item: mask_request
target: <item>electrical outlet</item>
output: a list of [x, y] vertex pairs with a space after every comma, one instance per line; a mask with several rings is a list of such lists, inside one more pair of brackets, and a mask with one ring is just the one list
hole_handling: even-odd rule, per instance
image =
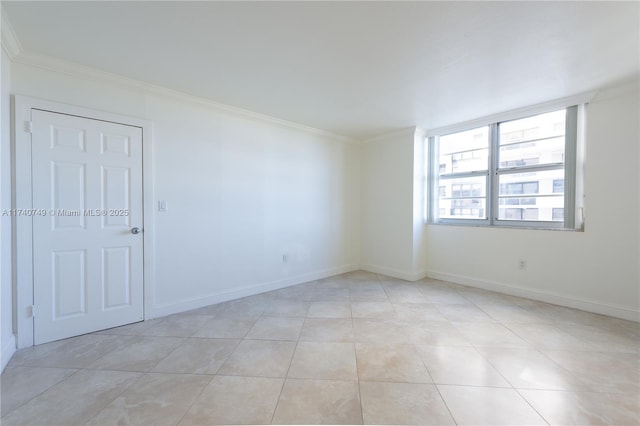
[[520, 259], [518, 263], [518, 269], [521, 270], [526, 270], [527, 268], [527, 261], [523, 259]]

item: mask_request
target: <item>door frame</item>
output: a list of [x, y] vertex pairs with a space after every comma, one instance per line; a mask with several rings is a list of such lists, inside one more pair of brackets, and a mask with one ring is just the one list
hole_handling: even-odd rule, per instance
[[[152, 136], [153, 124], [150, 120], [133, 117], [20, 95], [13, 95], [13, 134], [14, 172], [12, 200], [12, 208], [28, 210], [34, 208], [32, 204], [31, 133], [27, 126], [31, 119], [32, 109], [70, 115], [142, 128], [143, 230], [143, 313], [145, 320], [149, 318], [151, 303], [153, 299], [154, 265], [154, 222], [153, 149]], [[14, 295], [13, 312], [14, 329], [18, 349], [34, 346], [34, 322], [31, 310], [34, 299], [33, 262], [33, 239], [32, 218], [27, 216], [13, 216], [12, 220], [14, 264], [13, 291]]]

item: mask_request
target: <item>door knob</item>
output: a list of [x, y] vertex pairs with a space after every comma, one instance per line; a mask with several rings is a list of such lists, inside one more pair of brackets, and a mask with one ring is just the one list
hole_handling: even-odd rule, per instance
[[133, 227], [131, 230], [131, 233], [134, 234], [139, 234], [141, 231], [141, 229], [137, 227]]

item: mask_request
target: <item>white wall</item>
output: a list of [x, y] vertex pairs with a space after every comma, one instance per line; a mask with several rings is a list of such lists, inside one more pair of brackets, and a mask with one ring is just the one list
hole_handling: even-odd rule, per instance
[[[50, 71], [14, 61], [12, 72], [12, 90], [18, 94], [148, 119], [153, 122], [153, 160], [155, 197], [167, 201], [168, 212], [155, 212], [154, 235], [155, 242], [151, 316], [160, 316], [229, 299], [356, 269], [359, 262], [359, 146], [323, 134], [232, 113], [198, 102], [143, 89], [134, 89]], [[287, 254], [288, 261], [283, 263], [282, 254]]]
[[[640, 114], [637, 83], [602, 91], [591, 102], [588, 109], [585, 184], [586, 232], [503, 229], [433, 225], [427, 227], [427, 264], [429, 276], [529, 297], [592, 311], [636, 320], [640, 319], [640, 210], [639, 206], [640, 184], [639, 166], [640, 162], [638, 118]], [[527, 270], [518, 270], [518, 259], [527, 260]]]
[[362, 184], [361, 264], [363, 269], [409, 280], [415, 280], [424, 277], [425, 261], [424, 226], [422, 204], [424, 192], [422, 182], [423, 172], [421, 159], [424, 145], [424, 136], [415, 127], [395, 133], [381, 136], [364, 142], [361, 153]]
[[[1, 370], [5, 367], [11, 356], [15, 351], [15, 341], [13, 331], [12, 288], [11, 216], [0, 216], [0, 333], [1, 351], [0, 358]], [[10, 115], [10, 90], [11, 73], [9, 59], [4, 49], [0, 49], [1, 53], [0, 64], [0, 76], [1, 84], [0, 105], [1, 119], [0, 150], [0, 211], [11, 208], [11, 145], [10, 138], [11, 134]]]

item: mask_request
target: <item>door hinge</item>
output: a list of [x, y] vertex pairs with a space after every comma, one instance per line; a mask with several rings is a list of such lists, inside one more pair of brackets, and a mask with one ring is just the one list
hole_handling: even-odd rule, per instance
[[24, 124], [24, 128], [26, 133], [32, 133], [32, 127], [33, 129], [32, 121], [25, 121]]
[[35, 318], [36, 314], [36, 307], [35, 305], [31, 305], [29, 308], [30, 317], [33, 318]]

